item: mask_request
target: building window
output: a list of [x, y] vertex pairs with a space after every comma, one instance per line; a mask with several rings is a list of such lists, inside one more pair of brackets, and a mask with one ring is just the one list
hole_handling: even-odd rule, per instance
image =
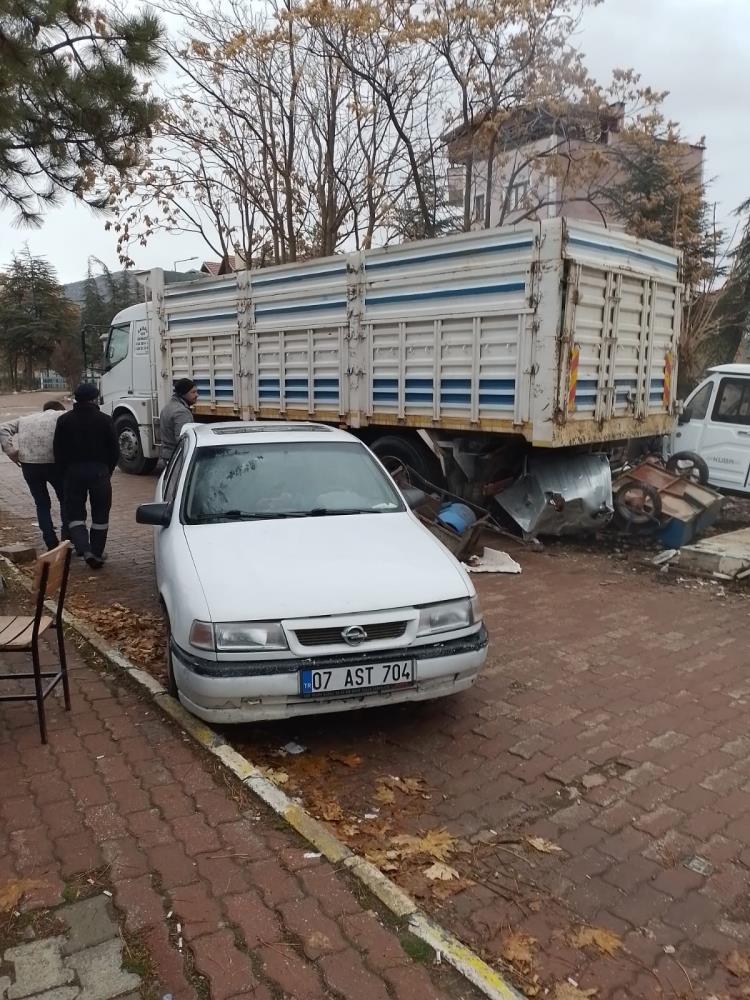
[[476, 195], [474, 198], [474, 221], [483, 223], [485, 216], [485, 195]]
[[510, 210], [517, 210], [524, 207], [524, 203], [529, 191], [529, 181], [522, 181], [511, 184], [510, 191]]

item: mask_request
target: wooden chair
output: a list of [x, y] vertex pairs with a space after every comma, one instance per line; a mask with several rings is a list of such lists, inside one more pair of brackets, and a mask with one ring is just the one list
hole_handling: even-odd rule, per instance
[[[0, 674], [0, 681], [13, 681], [33, 679], [35, 684], [35, 694], [0, 694], [0, 702], [11, 701], [36, 701], [42, 744], [48, 743], [47, 736], [44, 701], [61, 680], [63, 687], [65, 707], [68, 712], [71, 707], [62, 621], [62, 614], [68, 579], [72, 550], [71, 542], [66, 541], [37, 559], [35, 576], [36, 594], [36, 605], [34, 616], [0, 616], [0, 652], [31, 652], [33, 672], [24, 672]], [[55, 671], [42, 671], [40, 666], [39, 639], [51, 626], [56, 630], [59, 661]], [[45, 602], [57, 594], [57, 604], [54, 617], [45, 614]], [[42, 681], [50, 681], [45, 686]]]

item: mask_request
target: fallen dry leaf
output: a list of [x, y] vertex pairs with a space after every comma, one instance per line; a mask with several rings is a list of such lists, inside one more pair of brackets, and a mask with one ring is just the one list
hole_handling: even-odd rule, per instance
[[278, 785], [283, 785], [289, 783], [289, 774], [286, 772], [281, 770], [277, 770], [270, 767], [259, 767], [258, 770], [269, 780]]
[[598, 989], [583, 989], [568, 982], [564, 982], [556, 984], [553, 996], [553, 1000], [586, 1000], [597, 995]]
[[571, 944], [576, 948], [593, 947], [606, 954], [612, 956], [622, 947], [621, 939], [617, 934], [605, 928], [581, 926], [571, 933], [569, 939]]
[[159, 616], [132, 610], [116, 602], [107, 608], [97, 608], [86, 598], [78, 596], [69, 600], [68, 607], [77, 616], [92, 625], [97, 632], [119, 649], [125, 655], [136, 663], [152, 672], [161, 672], [164, 663], [165, 637], [165, 629], [163, 621]]
[[533, 956], [532, 949], [534, 944], [536, 944], [536, 939], [528, 935], [521, 933], [514, 933], [503, 939], [501, 955], [504, 959], [514, 965], [529, 966], [533, 963]]
[[426, 793], [426, 782], [421, 778], [402, 778], [395, 776], [391, 776], [385, 781], [390, 787], [395, 788], [407, 795], [421, 795], [425, 798], [430, 798]]
[[440, 861], [446, 861], [449, 855], [454, 851], [455, 839], [444, 829], [434, 829], [425, 832], [422, 836], [416, 836], [405, 834], [394, 837], [392, 842], [397, 845], [401, 857], [411, 857], [422, 854], [428, 855]]
[[344, 754], [332, 750], [328, 755], [331, 760], [340, 763], [349, 768], [354, 768], [359, 767], [362, 763], [362, 757], [355, 753]]
[[35, 879], [19, 879], [9, 881], [0, 885], [0, 912], [8, 911], [16, 907], [26, 893], [38, 888], [44, 887], [47, 883], [41, 880]]
[[393, 804], [395, 801], [395, 794], [392, 789], [382, 782], [377, 785], [374, 795], [375, 800], [383, 804]]
[[400, 867], [398, 863], [398, 852], [394, 851], [370, 851], [365, 853], [365, 858], [385, 872], [391, 872], [398, 871]]
[[428, 868], [424, 872], [425, 877], [431, 880], [450, 881], [459, 877], [459, 873], [453, 868], [442, 862], [439, 861], [434, 863]]
[[444, 901], [476, 884], [472, 881], [459, 878], [451, 881], [435, 881], [430, 884], [432, 898], [439, 902]]
[[746, 955], [741, 954], [736, 950], [732, 950], [723, 960], [723, 964], [731, 974], [738, 978], [741, 978], [750, 975], [750, 958]]
[[344, 819], [344, 813], [340, 805], [336, 802], [332, 801], [321, 803], [320, 808], [320, 812], [323, 819], [330, 822], [336, 822]]
[[527, 837], [526, 842], [538, 852], [547, 854], [562, 853], [562, 848], [550, 841], [542, 837]]

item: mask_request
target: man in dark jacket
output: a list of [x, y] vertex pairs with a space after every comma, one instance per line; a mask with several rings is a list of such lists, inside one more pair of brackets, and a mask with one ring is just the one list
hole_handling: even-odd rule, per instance
[[[112, 496], [110, 480], [118, 459], [118, 443], [112, 419], [100, 411], [97, 402], [99, 394], [97, 386], [83, 382], [74, 392], [75, 403], [72, 410], [60, 416], [56, 425], [53, 445], [55, 461], [64, 479], [64, 497], [66, 518], [71, 539], [78, 555], [82, 555], [92, 569], [102, 568]], [[91, 507], [91, 525], [90, 536], [86, 524], [86, 504], [87, 496]]]
[[198, 390], [193, 380], [186, 378], [180, 378], [174, 384], [174, 390], [171, 399], [162, 409], [159, 419], [160, 440], [161, 444], [160, 456], [166, 465], [168, 463], [178, 443], [182, 426], [194, 420], [191, 408], [198, 399]]

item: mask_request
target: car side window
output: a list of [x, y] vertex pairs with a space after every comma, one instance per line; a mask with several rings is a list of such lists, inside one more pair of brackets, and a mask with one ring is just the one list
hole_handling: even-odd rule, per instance
[[181, 444], [175, 451], [168, 464], [165, 474], [163, 490], [163, 498], [164, 502], [173, 502], [180, 476], [180, 472], [183, 464], [185, 449], [184, 444]]
[[723, 378], [720, 383], [716, 401], [713, 410], [712, 419], [717, 422], [750, 426], [750, 379]]
[[710, 381], [698, 391], [685, 408], [685, 415], [690, 419], [701, 420], [705, 419], [714, 385], [713, 381]]

